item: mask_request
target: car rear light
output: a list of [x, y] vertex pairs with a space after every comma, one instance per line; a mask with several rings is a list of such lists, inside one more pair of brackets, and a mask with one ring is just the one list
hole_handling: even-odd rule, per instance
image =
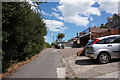
[[93, 59], [94, 59], [94, 57], [90, 57]]
[[94, 39], [96, 40], [92, 43], [92, 45], [101, 40], [98, 39]]

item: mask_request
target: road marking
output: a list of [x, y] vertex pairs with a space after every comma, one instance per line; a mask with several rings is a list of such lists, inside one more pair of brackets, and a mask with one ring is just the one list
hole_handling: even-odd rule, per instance
[[65, 78], [66, 76], [66, 69], [63, 67], [59, 68], [57, 68], [57, 77], [60, 78]]

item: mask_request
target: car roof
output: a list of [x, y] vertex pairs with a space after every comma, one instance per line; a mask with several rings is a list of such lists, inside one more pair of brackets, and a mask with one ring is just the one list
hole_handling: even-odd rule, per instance
[[109, 35], [111, 36], [106, 36], [98, 38], [95, 39], [101, 39], [99, 40], [106, 38], [113, 37], [117, 36], [115, 37], [120, 37], [120, 35]]

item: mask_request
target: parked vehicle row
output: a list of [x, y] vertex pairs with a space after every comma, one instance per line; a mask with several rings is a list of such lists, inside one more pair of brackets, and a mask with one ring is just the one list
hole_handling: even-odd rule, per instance
[[85, 55], [90, 58], [92, 59], [96, 59], [101, 63], [108, 63], [111, 59], [116, 58], [120, 58], [120, 35], [112, 35], [110, 36], [104, 36], [106, 37], [97, 38], [93, 40], [89, 41], [85, 48]]

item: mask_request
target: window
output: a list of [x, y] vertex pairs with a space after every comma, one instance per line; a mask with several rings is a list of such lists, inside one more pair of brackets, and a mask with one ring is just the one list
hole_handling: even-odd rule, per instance
[[116, 38], [117, 40], [117, 37], [108, 37], [110, 38], [106, 38], [105, 41], [106, 44], [113, 42]]
[[105, 44], [105, 39], [101, 39], [103, 40], [98, 41], [96, 44]]
[[117, 18], [116, 23], [119, 23], [119, 20]]
[[112, 42], [116, 39], [118, 38], [116, 37], [108, 37], [110, 38], [106, 38], [101, 40], [96, 43], [97, 44], [108, 44]]
[[114, 22], [115, 24], [119, 23], [119, 20], [117, 18]]
[[120, 43], [120, 38], [115, 39], [113, 42], [110, 43]]
[[87, 45], [88, 47], [88, 45], [92, 45], [92, 44], [95, 40], [96, 39], [89, 41]]

